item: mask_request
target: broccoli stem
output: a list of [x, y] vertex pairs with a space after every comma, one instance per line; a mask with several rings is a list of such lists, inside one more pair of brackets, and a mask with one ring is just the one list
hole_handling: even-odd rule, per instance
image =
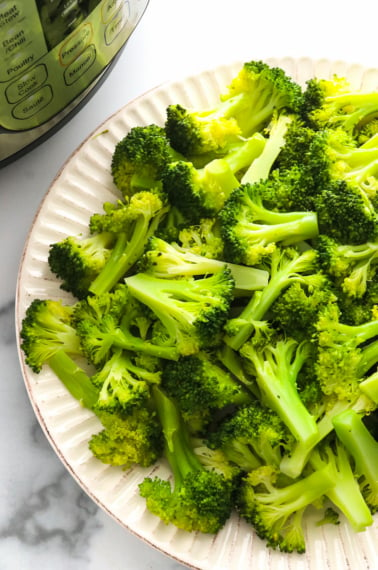
[[91, 381], [89, 376], [77, 364], [77, 363], [62, 350], [59, 350], [51, 356], [47, 362], [52, 371], [53, 371], [73, 397], [79, 401], [83, 406], [89, 409], [92, 409], [98, 399], [99, 393]]
[[[364, 499], [359, 486], [352, 469], [346, 450], [341, 444], [337, 443], [335, 456], [330, 448], [328, 451], [329, 462], [332, 466], [335, 485], [328, 490], [326, 494], [332, 502], [345, 516], [352, 527], [356, 532], [360, 532], [373, 523], [371, 512]], [[327, 459], [323, 460], [318, 452], [314, 451], [311, 456], [309, 462], [314, 469], [318, 470], [328, 463]]]
[[359, 386], [361, 391], [369, 398], [375, 403], [378, 404], [378, 371], [375, 371], [367, 378], [361, 381]]
[[160, 388], [154, 385], [151, 389], [157, 412], [163, 431], [165, 442], [165, 451], [167, 459], [174, 475], [175, 487], [180, 487], [183, 480], [187, 475], [195, 470], [203, 469], [202, 464], [190, 446], [189, 442], [189, 438], [184, 428], [180, 415], [176, 406], [172, 400], [166, 396]]
[[296, 341], [285, 340], [278, 341], [275, 347], [270, 346], [260, 354], [253, 346], [244, 345], [240, 353], [253, 363], [256, 376], [256, 381], [263, 395], [263, 399], [267, 401], [268, 405], [277, 413], [296, 439], [304, 445], [310, 446], [318, 439], [318, 430], [315, 419], [308, 411], [299, 397], [296, 385], [297, 376], [306, 356], [306, 345], [297, 345]]
[[242, 184], [248, 183], [252, 184], [261, 180], [264, 180], [268, 177], [272, 167], [279, 154], [281, 149], [285, 142], [285, 137], [288, 127], [292, 120], [291, 116], [280, 115], [279, 117], [273, 125], [264, 148], [258, 158], [253, 161], [241, 179]]
[[371, 488], [371, 492], [378, 496], [378, 441], [376, 441], [363, 422], [360, 414], [350, 408], [333, 418], [333, 425], [338, 437], [355, 460], [356, 466], [356, 471], [359, 476], [363, 476]]
[[143, 252], [146, 244], [149, 238], [155, 231], [161, 218], [158, 214], [151, 222], [150, 218], [142, 216], [136, 220], [130, 239], [128, 232], [119, 232], [116, 243], [108, 260], [101, 272], [94, 280], [89, 288], [89, 292], [98, 296], [108, 292], [122, 279], [127, 272], [136, 262]]

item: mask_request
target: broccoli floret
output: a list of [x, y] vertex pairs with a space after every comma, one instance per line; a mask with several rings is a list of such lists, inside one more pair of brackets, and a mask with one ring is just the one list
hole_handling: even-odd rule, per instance
[[332, 468], [332, 475], [335, 485], [326, 492], [328, 498], [343, 514], [356, 532], [361, 532], [371, 525], [373, 521], [370, 510], [363, 497], [354, 471], [354, 467], [350, 456], [343, 445], [335, 437], [330, 440], [325, 439], [320, 446], [314, 449], [310, 457], [309, 462], [314, 470], [319, 470], [329, 464]]
[[93, 214], [90, 220], [90, 231], [94, 233], [111, 232], [116, 234], [116, 242], [110, 256], [105, 265], [89, 287], [89, 292], [95, 295], [99, 295], [111, 291], [115, 286], [133, 266], [141, 255], [150, 236], [153, 235], [162, 217], [166, 212], [166, 208], [158, 195], [147, 191], [142, 191], [133, 195], [128, 202], [119, 201], [115, 204], [104, 203], [104, 214]]
[[170, 483], [157, 477], [153, 479], [148, 477], [139, 485], [140, 495], [146, 499], [147, 508], [165, 523], [172, 523], [179, 528], [189, 531], [200, 531], [206, 533], [215, 533], [221, 529], [231, 514], [233, 485], [232, 480], [227, 479], [221, 474], [213, 470], [209, 470], [204, 467], [195, 453], [189, 442], [182, 418], [176, 404], [162, 390], [155, 386], [153, 390], [154, 399], [157, 411], [162, 427], [165, 443], [165, 456], [172, 470], [174, 479], [173, 488]]
[[50, 245], [48, 257], [48, 263], [51, 270], [61, 281], [61, 289], [72, 293], [76, 298], [81, 299], [88, 295], [90, 285], [103, 269], [109, 258], [116, 239], [115, 234], [110, 232], [104, 232], [100, 233], [96, 233], [85, 238], [81, 236], [69, 236], [60, 241]]
[[316, 199], [315, 209], [317, 213], [319, 229], [319, 233], [327, 235], [340, 242], [340, 243], [358, 245], [375, 240], [377, 233], [377, 219], [375, 211], [371, 206], [366, 204], [358, 189], [349, 184], [344, 180], [338, 180], [331, 183], [325, 188], [321, 192]]
[[361, 416], [353, 410], [347, 410], [333, 418], [333, 424], [337, 435], [354, 459], [355, 463], [355, 472], [364, 498], [372, 513], [378, 512], [378, 443], [373, 437], [363, 422]]
[[104, 429], [93, 435], [89, 442], [89, 447], [94, 456], [103, 463], [122, 467], [126, 470], [134, 464], [147, 467], [155, 463], [161, 456], [163, 452], [163, 440], [161, 427], [155, 412], [145, 407], [136, 407], [126, 413], [96, 409], [96, 413], [100, 420]]
[[111, 171], [114, 183], [124, 196], [130, 196], [142, 190], [161, 190], [161, 176], [162, 172], [169, 162], [183, 158], [171, 147], [164, 128], [154, 124], [133, 127], [116, 145], [112, 156]]
[[202, 351], [194, 355], [182, 357], [177, 362], [165, 363], [162, 378], [162, 385], [167, 394], [177, 401], [184, 419], [192, 428], [197, 424], [201, 431], [213, 418], [216, 413], [228, 406], [237, 406], [251, 401], [251, 393], [220, 364], [213, 356]]
[[214, 259], [223, 259], [223, 241], [220, 232], [219, 224], [216, 218], [204, 218], [197, 224], [189, 224], [179, 230], [178, 241], [181, 246], [195, 254]]
[[281, 486], [277, 480], [277, 472], [270, 466], [262, 466], [246, 475], [238, 491], [238, 506], [241, 516], [253, 525], [258, 536], [270, 546], [283, 552], [293, 552], [304, 553], [306, 549], [305, 537], [303, 526], [303, 516], [306, 509], [312, 505], [317, 505], [323, 500], [324, 496], [334, 484], [331, 467], [327, 466], [293, 482]]
[[163, 189], [167, 193], [170, 203], [179, 209], [190, 222], [195, 223], [204, 218], [214, 216], [222, 207], [233, 190], [239, 186], [240, 177], [238, 173], [249, 166], [254, 159], [261, 153], [265, 143], [265, 139], [259, 132], [250, 138], [234, 144], [226, 155], [221, 158], [212, 159], [199, 169], [190, 161], [177, 161], [169, 164], [163, 174]]
[[378, 113], [378, 94], [374, 92], [364, 93], [353, 88], [344, 77], [335, 76], [330, 79], [323, 79], [313, 78], [309, 80], [303, 93], [302, 106], [302, 117], [312, 128], [319, 129], [341, 127], [352, 136], [357, 136], [360, 128], [366, 128], [366, 123], [375, 119]]
[[234, 291], [234, 281], [228, 268], [224, 268], [216, 274], [195, 279], [190, 277], [181, 279], [164, 279], [155, 277], [147, 273], [138, 273], [126, 278], [126, 283], [131, 295], [139, 301], [149, 307], [161, 324], [155, 328], [156, 338], [160, 339], [162, 344], [164, 338], [167, 346], [176, 347], [180, 354], [187, 355], [197, 352], [202, 348], [212, 346], [219, 342], [219, 336], [227, 318]]
[[336, 302], [337, 298], [328, 284], [325, 278], [323, 286], [315, 288], [309, 288], [299, 282], [294, 282], [285, 290], [281, 294], [272, 305], [270, 311], [270, 318], [278, 329], [299, 341], [305, 338], [310, 339], [315, 332], [315, 324], [318, 320], [320, 313], [327, 304], [331, 302]]
[[100, 296], [90, 296], [86, 299], [78, 302], [75, 306], [73, 318], [75, 327], [80, 340], [82, 350], [89, 361], [97, 367], [101, 367], [111, 356], [116, 348], [161, 358], [176, 359], [179, 355], [174, 346], [164, 346], [153, 343], [147, 334], [153, 321], [140, 312], [130, 297], [127, 286], [123, 284], [118, 286], [114, 291]]
[[21, 338], [21, 348], [24, 352], [26, 364], [36, 373], [40, 372], [44, 364], [48, 365], [60, 379], [72, 395], [81, 402], [83, 406], [91, 408], [97, 399], [97, 392], [87, 376], [76, 363], [74, 358], [83, 354], [75, 327], [72, 322], [74, 308], [59, 301], [35, 299], [29, 306], [23, 320], [20, 334]]
[[223, 270], [226, 265], [230, 270], [235, 282], [235, 289], [241, 291], [252, 291], [264, 288], [268, 282], [268, 272], [262, 269], [224, 262], [219, 259], [211, 259], [202, 255], [198, 255], [174, 242], [169, 243], [153, 235], [149, 240], [144, 254], [138, 263], [138, 269], [160, 278], [178, 278], [188, 276], [201, 276], [214, 274]]
[[316, 213], [310, 212], [278, 212], [268, 209], [264, 204], [264, 198], [265, 182], [253, 184], [245, 184], [234, 190], [219, 213], [222, 236], [224, 241], [225, 257], [237, 263], [243, 263], [247, 265], [256, 265], [273, 252], [278, 244], [283, 245], [290, 245], [315, 238], [319, 233]]
[[[296, 281], [303, 283], [311, 289], [324, 285], [324, 278], [317, 270], [317, 255], [315, 250], [309, 248], [302, 253], [291, 247], [285, 248], [276, 248], [269, 260], [270, 264], [266, 266], [270, 274], [270, 279], [267, 286], [261, 291], [256, 291], [237, 317], [230, 318], [225, 325], [226, 333], [224, 340], [233, 350], [238, 350], [261, 325], [274, 301], [278, 298], [282, 291]], [[266, 327], [262, 327], [265, 332], [269, 332]]]
[[149, 391], [151, 383], [160, 383], [160, 373], [147, 370], [135, 363], [132, 353], [128, 353], [117, 348], [100, 370], [92, 377], [92, 381], [99, 390], [99, 394], [97, 405], [100, 409], [122, 409], [128, 411], [134, 406], [139, 406], [145, 402], [151, 396]]
[[300, 398], [297, 387], [297, 380], [299, 372], [310, 355], [310, 345], [308, 341], [298, 342], [291, 338], [279, 338], [273, 339], [264, 347], [257, 349], [250, 340], [240, 348], [240, 355], [251, 365], [251, 369], [261, 393], [261, 401], [276, 412], [296, 440], [304, 445], [310, 445], [316, 440], [318, 433], [315, 419], [309, 412]]
[[278, 468], [281, 460], [282, 448], [290, 445], [292, 438], [285, 425], [277, 414], [270, 408], [262, 405], [257, 399], [239, 408], [230, 416], [225, 418], [209, 436], [209, 443], [212, 448], [220, 449], [229, 461], [234, 463], [243, 470], [249, 471], [263, 464], [274, 466]]
[[378, 320], [371, 320], [359, 325], [347, 325], [339, 321], [339, 310], [337, 304], [329, 304], [321, 311], [316, 326], [316, 332], [317, 358], [315, 366], [316, 373], [323, 391], [327, 395], [336, 395], [339, 399], [354, 400], [360, 393], [359, 384], [372, 367], [378, 363], [378, 343], [376, 339], [378, 332]]
[[237, 75], [233, 78], [221, 99], [213, 108], [201, 110], [189, 110], [180, 105], [170, 105], [167, 109], [167, 116], [165, 127], [167, 134], [172, 146], [184, 155], [190, 157], [207, 153], [219, 153], [240, 135], [248, 137], [268, 124], [275, 110], [297, 110], [301, 101], [302, 93], [301, 87], [295, 82], [280, 68], [270, 66], [266, 63], [259, 61], [246, 62]]
[[75, 360], [82, 355], [75, 329], [70, 323], [74, 307], [61, 305], [61, 302], [35, 300], [29, 307], [21, 329], [22, 347], [26, 356], [26, 360], [35, 372], [39, 373], [43, 364], [48, 365], [73, 397], [83, 406], [93, 411], [105, 428], [99, 433], [91, 438], [90, 447], [95, 456], [105, 463], [128, 466], [135, 463], [145, 466], [152, 464], [161, 454], [162, 446], [160, 425], [152, 412], [140, 407], [133, 408], [128, 415], [112, 402], [108, 407], [99, 404], [100, 392], [99, 377], [89, 375]]
[[341, 244], [328, 236], [320, 235], [317, 244], [317, 249], [321, 268], [334, 280], [336, 286], [342, 289], [345, 294], [353, 298], [359, 298], [363, 297], [367, 290], [369, 284], [375, 277], [377, 273], [378, 259], [378, 244], [374, 242], [369, 242], [357, 245], [349, 244]]

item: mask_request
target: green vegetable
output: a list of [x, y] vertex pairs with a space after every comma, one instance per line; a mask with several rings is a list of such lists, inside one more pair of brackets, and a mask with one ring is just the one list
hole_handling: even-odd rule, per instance
[[89, 217], [87, 231], [49, 245], [48, 266], [73, 298], [66, 304], [56, 299], [33, 299], [26, 311], [21, 330], [21, 345], [27, 366], [36, 374], [48, 366], [71, 395], [99, 419], [98, 430], [88, 438], [88, 447], [98, 461], [123, 468], [153, 466], [162, 458], [169, 471], [166, 478], [147, 476], [138, 487], [148, 509], [165, 523], [190, 532], [218, 533], [233, 513], [239, 514], [268, 546], [286, 552], [305, 552], [306, 540], [303, 521], [309, 509], [318, 509], [318, 524], [348, 524], [355, 533], [372, 526], [377, 509], [378, 325], [377, 218], [378, 94], [356, 92], [341, 78], [310, 80], [303, 89], [281, 70], [255, 60], [242, 67], [211, 109], [187, 109], [173, 102], [167, 106], [165, 125], [134, 126], [115, 146], [109, 170], [118, 196]]

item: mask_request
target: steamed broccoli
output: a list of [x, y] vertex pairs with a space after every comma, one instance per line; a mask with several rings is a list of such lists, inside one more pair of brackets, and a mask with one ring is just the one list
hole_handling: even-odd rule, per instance
[[378, 243], [374, 242], [369, 242], [356, 245], [350, 244], [341, 244], [328, 236], [320, 235], [317, 244], [317, 250], [321, 267], [334, 281], [336, 285], [342, 289], [345, 294], [353, 298], [357, 297], [360, 298], [365, 294], [370, 283], [376, 277], [378, 266]]
[[378, 94], [374, 92], [365, 93], [356, 89], [343, 77], [334, 76], [332, 79], [323, 79], [313, 78], [309, 80], [303, 93], [302, 108], [301, 114], [304, 119], [312, 128], [319, 129], [341, 127], [352, 136], [358, 135], [359, 130], [366, 127], [367, 123], [375, 119], [378, 113]]
[[334, 483], [331, 466], [327, 466], [315, 471], [304, 477], [285, 484], [279, 483], [277, 471], [272, 466], [262, 466], [252, 471], [247, 474], [238, 490], [238, 506], [241, 516], [251, 523], [259, 537], [265, 541], [270, 547], [286, 552], [305, 552], [305, 538], [303, 524], [303, 514], [308, 507], [317, 505], [324, 499], [324, 495], [333, 487]]
[[297, 387], [297, 379], [301, 369], [311, 353], [308, 341], [303, 341], [299, 343], [292, 338], [279, 338], [273, 339], [264, 347], [256, 349], [251, 341], [245, 343], [240, 349], [240, 353], [250, 366], [251, 372], [254, 376], [261, 393], [261, 401], [267, 406], [276, 412], [296, 440], [304, 445], [310, 445], [316, 440], [318, 433], [315, 419], [309, 412], [300, 398]]
[[314, 470], [319, 470], [329, 464], [332, 468], [332, 475], [335, 485], [326, 492], [328, 498], [338, 510], [342, 512], [356, 532], [360, 532], [372, 524], [373, 520], [369, 508], [362, 495], [354, 469], [353, 461], [345, 448], [337, 438], [325, 439], [322, 444], [315, 448], [310, 457], [309, 462]]
[[161, 373], [148, 370], [135, 363], [132, 353], [128, 353], [119, 349], [115, 349], [113, 353], [100, 370], [93, 375], [92, 380], [95, 386], [99, 388], [99, 396], [96, 404], [99, 409], [114, 410], [121, 409], [127, 411], [135, 406], [139, 406], [145, 402], [150, 396], [150, 388], [151, 384], [160, 383]]
[[25, 356], [25, 362], [35, 373], [39, 373], [46, 363], [60, 379], [72, 395], [81, 402], [83, 406], [91, 408], [97, 400], [97, 391], [93, 386], [89, 378], [76, 363], [73, 358], [83, 356], [79, 338], [72, 322], [74, 308], [69, 305], [65, 305], [60, 301], [35, 299], [29, 306], [24, 317], [20, 334], [21, 338], [21, 347]]
[[160, 358], [175, 359], [179, 356], [175, 347], [156, 344], [148, 336], [151, 320], [141, 310], [130, 297], [128, 287], [124, 284], [119, 286], [112, 292], [103, 294], [99, 296], [90, 296], [75, 305], [73, 317], [74, 325], [80, 340], [82, 350], [89, 361], [97, 367], [101, 367], [112, 355], [115, 349], [121, 349], [133, 352], [145, 354]]
[[263, 464], [279, 467], [283, 447], [290, 447], [292, 437], [287, 428], [276, 412], [269, 407], [262, 405], [257, 399], [247, 404], [237, 408], [235, 412], [225, 418], [209, 435], [209, 444], [211, 448], [220, 449], [229, 461], [236, 464], [242, 470], [249, 471]]
[[201, 431], [213, 419], [215, 414], [228, 406], [237, 406], [251, 401], [251, 393], [221, 365], [213, 356], [203, 352], [181, 358], [175, 362], [165, 363], [162, 378], [162, 385], [167, 394], [177, 401], [184, 419], [188, 424], [191, 431], [196, 431], [196, 426]]
[[161, 422], [165, 445], [165, 456], [172, 470], [174, 479], [173, 488], [168, 480], [163, 480], [158, 477], [152, 478], [148, 477], [139, 485], [140, 495], [146, 499], [147, 508], [165, 523], [172, 523], [179, 528], [189, 531], [200, 531], [206, 533], [215, 533], [221, 529], [231, 514], [233, 481], [214, 470], [208, 469], [200, 462], [191, 445], [179, 410], [173, 399], [169, 398], [161, 389], [155, 386], [152, 391], [158, 416]]
[[192, 162], [182, 160], [169, 163], [162, 176], [163, 189], [167, 193], [170, 203], [179, 209], [190, 222], [197, 222], [202, 218], [214, 216], [222, 207], [233, 190], [239, 186], [240, 177], [239, 172], [247, 168], [261, 152], [265, 143], [265, 139], [259, 132], [248, 139], [243, 139], [233, 145], [224, 156], [209, 161], [202, 168], [196, 168]]
[[208, 153], [219, 153], [239, 136], [249, 137], [255, 132], [260, 131], [268, 124], [275, 111], [292, 110], [298, 110], [301, 103], [302, 93], [301, 87], [286, 74], [281, 68], [273, 67], [262, 61], [252, 61], [245, 63], [237, 75], [233, 78], [221, 99], [213, 108], [201, 110], [189, 110], [180, 105], [168, 105], [165, 129], [172, 146], [178, 151], [189, 158], [193, 156]]
[[227, 318], [234, 289], [234, 281], [229, 270], [226, 266], [222, 271], [208, 277], [175, 279], [167, 279], [155, 277], [147, 273], [138, 273], [126, 278], [126, 283], [131, 295], [151, 309], [159, 321], [154, 330], [154, 338], [160, 344], [165, 344], [167, 349], [177, 347], [178, 352], [182, 355], [187, 355], [197, 352], [202, 348], [208, 347], [219, 343], [219, 336]]
[[264, 204], [264, 198], [265, 182], [253, 184], [245, 184], [234, 190], [219, 213], [222, 235], [225, 246], [225, 257], [238, 263], [243, 263], [247, 265], [259, 264], [264, 257], [271, 254], [275, 249], [277, 244], [290, 245], [317, 237], [319, 232], [316, 213], [310, 212], [278, 212], [268, 209]]
[[270, 263], [266, 265], [270, 274], [268, 285], [261, 291], [256, 291], [251, 298], [243, 308], [238, 316], [229, 319], [226, 323], [224, 341], [235, 350], [239, 349], [261, 325], [274, 302], [284, 290], [296, 281], [304, 284], [311, 289], [323, 286], [324, 278], [317, 270], [317, 255], [315, 250], [309, 249], [301, 252], [291, 247], [275, 249], [269, 259]]
[[[106, 463], [128, 467], [135, 463], [144, 466], [152, 464], [160, 455], [162, 450], [161, 429], [155, 415], [145, 407], [135, 406], [127, 413], [115, 404], [115, 398], [108, 398], [106, 404], [102, 397], [105, 390], [99, 386], [101, 373], [91, 375], [78, 364], [76, 358], [82, 356], [78, 337], [75, 329], [71, 322], [74, 309], [57, 301], [36, 299], [30, 305], [24, 318], [21, 332], [22, 346], [28, 365], [38, 374], [43, 365], [49, 366], [72, 396], [83, 406], [93, 411], [101, 422], [103, 429], [92, 437], [89, 443], [90, 448], [96, 457]], [[116, 355], [114, 360], [120, 357]], [[107, 365], [108, 371], [111, 365]]]
[[89, 292], [96, 295], [100, 295], [111, 290], [124, 276], [136, 262], [142, 253], [149, 237], [153, 235], [162, 217], [166, 213], [166, 209], [160, 197], [152, 192], [142, 191], [133, 195], [128, 202], [117, 201], [118, 204], [104, 203], [104, 214], [93, 214], [90, 220], [90, 229], [91, 233], [111, 232], [116, 234], [116, 242], [106, 264], [91, 284], [89, 288]]
[[164, 128], [154, 124], [134, 127], [116, 145], [112, 156], [111, 171], [114, 183], [124, 196], [130, 196], [142, 190], [161, 190], [161, 176], [164, 169], [171, 161], [183, 158], [171, 147]]
[[160, 278], [178, 278], [188, 276], [197, 276], [210, 275], [222, 271], [227, 265], [235, 282], [235, 289], [241, 291], [251, 291], [264, 288], [268, 282], [268, 273], [266, 270], [253, 267], [248, 267], [232, 263], [227, 263], [218, 259], [213, 259], [194, 253], [189, 249], [184, 248], [176, 243], [168, 243], [160, 238], [153, 236], [149, 239], [145, 252], [138, 262], [138, 269]]
[[360, 392], [359, 384], [372, 367], [376, 366], [378, 361], [378, 320], [371, 320], [359, 325], [347, 325], [339, 321], [339, 309], [337, 304], [329, 304], [321, 311], [316, 326], [316, 335], [317, 353], [315, 370], [323, 392], [327, 395], [335, 394], [339, 399], [353, 400]]
[[89, 442], [89, 447], [94, 456], [103, 463], [122, 467], [126, 469], [134, 465], [145, 467], [153, 465], [163, 452], [163, 440], [161, 427], [156, 415], [153, 410], [146, 407], [134, 407], [126, 413], [112, 410], [94, 410], [102, 425], [103, 429], [93, 435]]
[[81, 236], [69, 236], [60, 241], [50, 245], [48, 257], [48, 263], [51, 270], [61, 281], [61, 289], [72, 293], [76, 298], [81, 299], [85, 297], [88, 293], [90, 286], [94, 280], [103, 269], [109, 258], [117, 238], [113, 232], [105, 232], [95, 233], [85, 238]]

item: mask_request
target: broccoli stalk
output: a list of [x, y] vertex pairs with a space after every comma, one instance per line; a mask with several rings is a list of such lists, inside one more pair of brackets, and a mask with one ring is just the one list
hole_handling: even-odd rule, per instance
[[363, 422], [361, 416], [353, 410], [349, 409], [334, 417], [333, 422], [334, 428], [338, 437], [354, 459], [356, 465], [355, 470], [363, 496], [372, 513], [378, 512], [378, 443], [373, 437]]
[[109, 291], [117, 284], [142, 254], [149, 237], [153, 235], [160, 221], [166, 210], [159, 196], [151, 192], [142, 191], [133, 195], [127, 203], [119, 202], [115, 205], [108, 203], [104, 204], [105, 214], [93, 214], [90, 221], [90, 232], [113, 232], [116, 236], [116, 242], [104, 267], [89, 286], [89, 292], [95, 295], [100, 295]]
[[203, 466], [191, 445], [180, 414], [176, 404], [158, 387], [154, 386], [152, 390], [158, 416], [162, 426], [165, 444], [165, 456], [173, 473], [174, 484], [172, 489], [169, 482], [157, 477], [153, 479], [147, 478], [139, 485], [140, 495], [146, 499], [147, 508], [165, 523], [172, 523], [179, 528], [189, 531], [200, 531], [206, 533], [215, 533], [221, 529], [230, 515], [232, 507], [232, 481], [227, 479], [223, 475], [212, 470], [208, 470]]
[[221, 225], [221, 233], [224, 241], [225, 257], [237, 263], [243, 263], [247, 265], [256, 265], [273, 252], [278, 244], [290, 245], [317, 237], [319, 232], [316, 213], [307, 211], [299, 212], [279, 212], [271, 210], [264, 205], [264, 198], [265, 182], [252, 184], [242, 185], [235, 189], [219, 213], [219, 217]]
[[319, 502], [334, 484], [331, 466], [326, 466], [312, 473], [285, 486], [278, 486], [276, 481], [277, 473], [271, 466], [263, 466], [251, 472], [245, 477], [238, 493], [238, 505], [241, 516], [253, 525], [259, 537], [266, 542], [268, 546], [279, 549], [283, 552], [305, 552], [305, 543], [304, 530], [302, 525], [303, 515], [307, 507]]
[[371, 525], [373, 521], [371, 513], [363, 497], [351, 463], [351, 459], [344, 446], [337, 439], [333, 445], [328, 442], [318, 448], [315, 448], [308, 461], [314, 470], [319, 470], [327, 465], [331, 465], [333, 479], [335, 484], [325, 493], [331, 502], [342, 512], [356, 532], [364, 531], [366, 527]]
[[296, 440], [304, 445], [310, 445], [317, 439], [318, 431], [315, 419], [306, 408], [299, 395], [297, 388], [297, 378], [300, 371], [309, 356], [309, 345], [306, 340], [299, 344], [293, 339], [289, 338], [275, 340], [272, 339], [265, 347], [256, 349], [251, 342], [244, 344], [240, 350], [241, 356], [252, 364], [252, 371], [261, 392], [261, 401], [276, 412]]
[[378, 371], [376, 370], [366, 378], [361, 381], [359, 385], [361, 392], [371, 399], [374, 403], [378, 405]]
[[255, 158], [259, 156], [265, 144], [265, 139], [259, 132], [248, 139], [243, 139], [233, 145], [225, 155], [220, 158], [212, 159], [199, 169], [190, 161], [177, 161], [169, 164], [163, 174], [163, 189], [167, 193], [170, 203], [179, 209], [190, 222], [197, 222], [202, 218], [214, 216], [223, 206], [232, 191], [239, 186], [238, 172], [248, 167]]
[[160, 322], [161, 326], [155, 326], [156, 339], [165, 339], [166, 345], [172, 347], [176, 346], [180, 354], [187, 355], [197, 352], [201, 348], [209, 347], [219, 342], [219, 335], [227, 318], [234, 289], [234, 283], [229, 269], [225, 268], [221, 271], [208, 277], [175, 279], [161, 279], [145, 273], [138, 273], [126, 278], [126, 283], [131, 295], [140, 302], [148, 306]]
[[252, 184], [268, 178], [272, 170], [272, 168], [279, 155], [281, 150], [285, 143], [285, 137], [290, 124], [294, 118], [290, 115], [286, 115], [282, 113], [278, 117], [274, 116], [268, 129], [268, 133], [266, 143], [259, 156], [252, 162], [243, 175], [241, 179], [241, 184]]
[[269, 275], [267, 270], [225, 262], [218, 259], [211, 259], [202, 255], [196, 254], [176, 243], [169, 243], [153, 235], [149, 240], [147, 247], [143, 256], [138, 263], [138, 270], [147, 272], [159, 278], [171, 278], [193, 276], [201, 276], [214, 274], [222, 270], [227, 266], [230, 270], [235, 283], [235, 289], [242, 291], [252, 291], [264, 288], [267, 284]]

